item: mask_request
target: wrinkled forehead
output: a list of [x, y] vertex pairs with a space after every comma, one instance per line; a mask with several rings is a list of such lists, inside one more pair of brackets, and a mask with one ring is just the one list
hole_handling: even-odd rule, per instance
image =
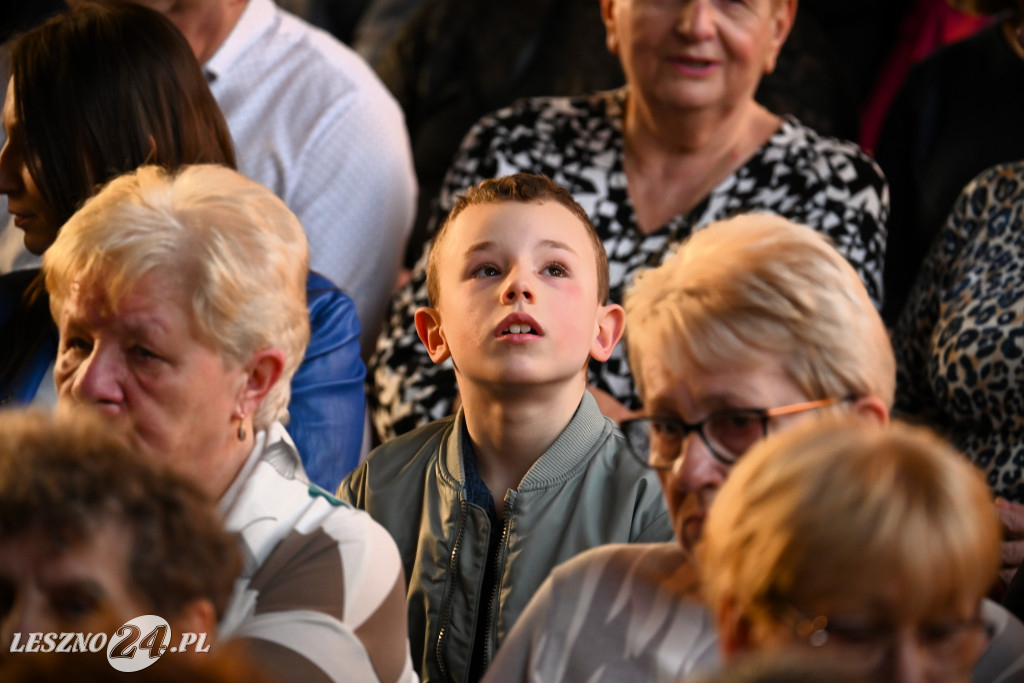
[[647, 395], [654, 395], [684, 385], [696, 394], [717, 388], [734, 389], [735, 377], [766, 375], [773, 377], [787, 377], [786, 355], [753, 348], [719, 349], [713, 341], [694, 339], [677, 325], [651, 325], [629, 338], [631, 357], [636, 359], [640, 367], [633, 369], [643, 390], [641, 398], [645, 403]]
[[71, 279], [68, 285], [68, 296], [82, 302], [88, 301], [91, 306], [102, 306], [115, 312], [121, 309], [127, 302], [168, 301], [184, 304], [187, 291], [186, 278], [169, 268], [157, 268], [139, 271], [128, 270], [116, 272], [101, 265], [78, 274]]
[[198, 329], [195, 313], [189, 304], [179, 277], [151, 271], [135, 280], [121, 281], [92, 276], [75, 279], [70, 284], [68, 294], [60, 311], [54, 311], [62, 335], [71, 328], [109, 328], [137, 334], [148, 331], [158, 335], [170, 334], [180, 330], [196, 338]]

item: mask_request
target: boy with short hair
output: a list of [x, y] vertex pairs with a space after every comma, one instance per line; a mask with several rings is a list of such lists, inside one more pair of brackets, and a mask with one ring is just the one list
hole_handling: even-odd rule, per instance
[[587, 217], [568, 192], [541, 175], [519, 174], [481, 183], [461, 198], [436, 236], [427, 264], [431, 307], [416, 311], [416, 331], [436, 364], [452, 358], [462, 400], [460, 411], [383, 445], [341, 484], [338, 495], [368, 512], [392, 533], [401, 551], [407, 575], [410, 641], [423, 680], [477, 680], [536, 589], [554, 566], [593, 546], [614, 542], [667, 541], [673, 534], [655, 475], [629, 456], [621, 432], [601, 413], [586, 387], [588, 360], [605, 361], [623, 332], [624, 315], [620, 305], [607, 304], [607, 262], [604, 249]]

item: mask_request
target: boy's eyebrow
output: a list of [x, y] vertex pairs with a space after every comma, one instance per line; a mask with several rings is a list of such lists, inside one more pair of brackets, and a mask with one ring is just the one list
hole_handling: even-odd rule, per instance
[[[576, 250], [572, 248], [569, 244], [557, 240], [547, 239], [539, 242], [537, 246], [542, 247], [558, 249], [570, 252], [570, 253], [577, 254]], [[481, 241], [470, 246], [466, 251], [466, 255], [471, 255], [478, 252], [487, 250], [496, 244], [492, 241]]]
[[494, 246], [494, 242], [490, 241], [484, 241], [473, 244], [465, 252], [467, 256], [474, 254], [478, 252], [486, 250]]
[[540, 242], [538, 246], [558, 249], [567, 251], [578, 255], [576, 251], [568, 244], [560, 241], [547, 239]]

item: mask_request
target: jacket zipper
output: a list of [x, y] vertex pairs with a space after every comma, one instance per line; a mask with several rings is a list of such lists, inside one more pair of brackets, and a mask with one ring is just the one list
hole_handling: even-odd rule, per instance
[[[450, 589], [442, 615], [442, 621], [435, 650], [439, 668], [444, 678], [450, 680], [449, 674], [443, 654], [444, 639], [450, 619], [451, 611], [454, 599], [454, 589]], [[454, 545], [451, 553], [449, 565], [449, 577], [454, 577], [455, 573], [457, 555], [464, 534], [467, 509], [467, 503], [463, 499], [460, 503], [460, 514], [458, 531]]]
[[488, 607], [487, 620], [485, 627], [484, 671], [489, 668], [493, 654], [491, 650], [492, 631], [495, 624], [495, 606], [503, 574], [502, 568], [498, 562], [501, 557], [507, 538], [513, 511], [513, 504], [506, 507], [502, 533], [494, 558], [495, 566], [495, 579]]

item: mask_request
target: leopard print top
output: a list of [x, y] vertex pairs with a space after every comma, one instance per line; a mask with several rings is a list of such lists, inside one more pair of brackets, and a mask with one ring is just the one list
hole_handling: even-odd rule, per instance
[[926, 258], [893, 336], [898, 366], [896, 415], [926, 422], [947, 435], [952, 443], [974, 461], [984, 472], [995, 495], [1024, 504], [1024, 260], [1024, 162], [991, 167], [973, 180], [961, 193], [948, 220]]
[[[762, 211], [777, 213], [825, 232], [856, 269], [876, 303], [881, 302], [881, 276], [889, 202], [888, 187], [878, 166], [854, 144], [820, 136], [792, 118], [784, 119], [778, 131], [748, 162], [727, 178], [690, 212], [676, 217], [648, 236], [639, 231], [623, 167], [623, 117], [627, 88], [582, 97], [527, 99], [481, 119], [468, 134], [448, 171], [431, 224], [433, 232], [464, 190], [486, 179], [521, 172], [544, 173], [569, 190], [587, 212], [607, 249], [610, 272], [610, 300], [621, 303], [624, 291], [640, 269], [658, 266], [672, 249], [696, 229], [743, 212]], [[427, 303], [425, 280], [426, 251], [415, 267], [412, 281], [393, 297], [387, 328], [380, 338], [368, 372], [374, 384], [369, 393], [369, 406], [379, 435], [385, 440], [450, 412], [457, 386], [450, 362], [434, 367], [418, 339], [413, 322], [414, 310]], [[632, 408], [639, 406], [623, 344], [619, 343], [608, 363], [591, 363], [589, 381]]]

